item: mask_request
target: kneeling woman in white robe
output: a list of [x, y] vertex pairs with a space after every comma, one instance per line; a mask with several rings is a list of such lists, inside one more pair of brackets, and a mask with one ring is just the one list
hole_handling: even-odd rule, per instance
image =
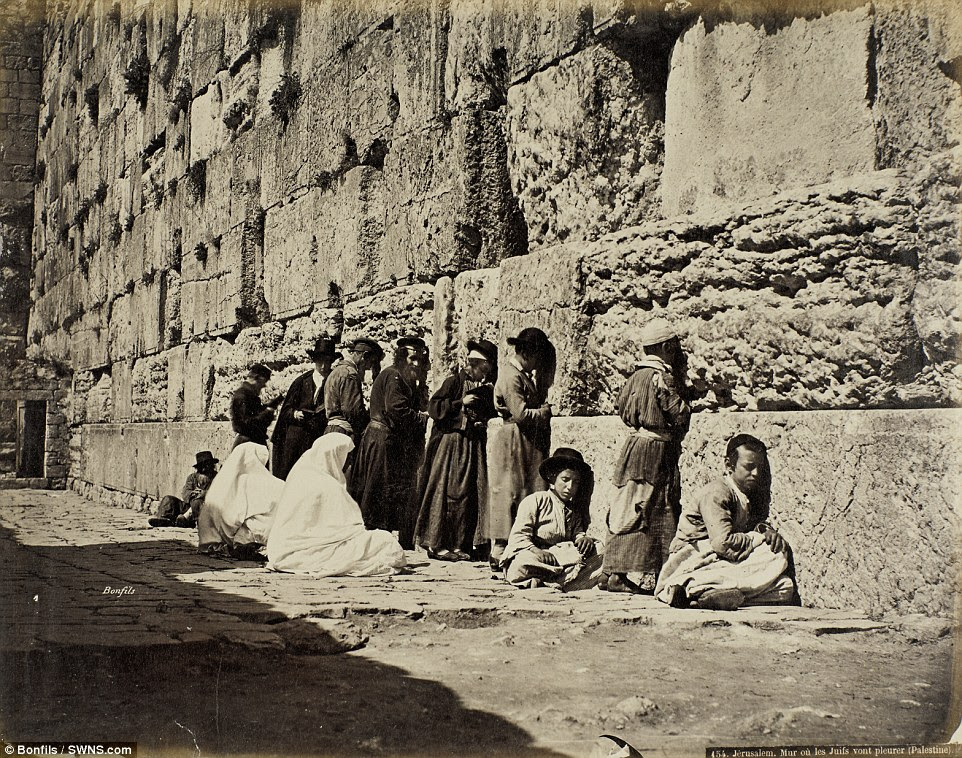
[[359, 506], [347, 491], [343, 466], [354, 444], [350, 437], [339, 433], [329, 433], [320, 437], [292, 468], [277, 508], [274, 525], [267, 544], [268, 567], [277, 571], [314, 574], [322, 576], [366, 576], [391, 574], [405, 565], [404, 552], [399, 542], [388, 532], [381, 530], [366, 530]]
[[254, 549], [258, 546], [266, 544], [273, 519], [274, 510], [284, 486], [284, 481], [272, 476], [267, 468], [268, 450], [267, 446], [246, 441], [233, 449], [207, 492], [198, 520], [199, 550], [204, 553], [235, 553], [240, 549]]

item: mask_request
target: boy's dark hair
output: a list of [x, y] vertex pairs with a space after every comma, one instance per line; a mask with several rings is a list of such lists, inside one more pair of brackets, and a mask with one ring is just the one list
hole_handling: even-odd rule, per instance
[[738, 461], [739, 452], [739, 448], [744, 447], [753, 452], [766, 455], [767, 457], [767, 448], [763, 442], [754, 436], [747, 434], [737, 434], [730, 439], [727, 445], [725, 460], [729, 468], [734, 468]]
[[249, 370], [249, 374], [255, 376], [260, 377], [266, 380], [270, 380], [272, 373], [264, 364], [256, 363], [251, 366]]

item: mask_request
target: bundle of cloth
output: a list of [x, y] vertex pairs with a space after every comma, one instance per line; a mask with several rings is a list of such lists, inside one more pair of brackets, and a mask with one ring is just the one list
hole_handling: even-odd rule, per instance
[[267, 543], [276, 507], [286, 482], [273, 476], [267, 469], [269, 454], [266, 445], [250, 442], [243, 442], [233, 449], [207, 491], [205, 502], [198, 519], [199, 550], [203, 553], [227, 554], [239, 558], [256, 558], [261, 547]]
[[343, 468], [348, 455], [355, 448], [351, 436], [334, 432], [319, 437], [313, 445], [295, 464], [289, 474], [274, 516], [274, 523], [267, 541], [268, 568], [281, 572], [306, 573], [321, 576], [368, 576], [392, 574], [406, 565], [402, 545], [391, 533], [381, 530], [366, 530], [359, 505], [349, 494]]

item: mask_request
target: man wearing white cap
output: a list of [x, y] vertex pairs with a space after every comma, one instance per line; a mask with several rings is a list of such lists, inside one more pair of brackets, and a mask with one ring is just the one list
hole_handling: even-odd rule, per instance
[[[680, 509], [680, 475], [678, 467], [682, 440], [687, 432], [690, 418], [690, 408], [680, 391], [683, 386], [687, 363], [679, 338], [665, 319], [655, 318], [648, 322], [641, 333], [645, 358], [618, 395], [616, 406], [623, 421], [634, 430], [626, 440], [615, 466], [614, 483], [617, 488], [608, 516], [609, 539], [606, 547], [601, 588], [617, 592], [652, 592], [658, 572], [668, 556], [669, 547], [675, 533]], [[628, 573], [643, 575], [639, 583], [629, 580]]]

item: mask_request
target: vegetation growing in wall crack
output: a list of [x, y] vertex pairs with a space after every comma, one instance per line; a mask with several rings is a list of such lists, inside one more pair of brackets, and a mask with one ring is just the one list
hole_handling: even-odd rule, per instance
[[168, 119], [171, 123], [175, 123], [180, 119], [180, 114], [186, 112], [190, 105], [192, 97], [191, 85], [189, 81], [183, 80], [175, 88], [169, 100], [170, 106], [168, 113]]
[[188, 168], [184, 178], [185, 191], [189, 202], [196, 203], [200, 201], [205, 197], [206, 189], [206, 160], [198, 160], [191, 164]]
[[106, 200], [108, 188], [105, 181], [101, 180], [91, 197], [94, 203], [101, 204]]
[[99, 88], [96, 84], [85, 89], [83, 98], [87, 109], [88, 114], [94, 126], [97, 126], [99, 121]]
[[121, 240], [123, 229], [119, 221], [119, 214], [113, 213], [108, 220], [107, 229], [107, 239], [112, 245], [116, 245]]
[[146, 54], [142, 53], [129, 62], [123, 75], [125, 82], [125, 93], [135, 97], [142, 109], [146, 106], [149, 83], [150, 67]]
[[225, 125], [231, 132], [237, 132], [239, 128], [247, 119], [251, 109], [249, 104], [244, 100], [237, 100], [226, 109], [222, 118]]
[[302, 94], [302, 88], [299, 76], [295, 73], [282, 75], [279, 83], [271, 95], [269, 102], [274, 115], [286, 126], [291, 116], [299, 104]]
[[46, 174], [46, 162], [41, 158], [39, 158], [35, 166], [34, 177], [34, 184], [38, 185], [43, 182]]
[[66, 168], [65, 174], [68, 181], [76, 181], [78, 173], [79, 165], [76, 161], [72, 161]]
[[208, 255], [208, 247], [202, 242], [198, 242], [193, 249], [193, 253], [197, 261], [203, 264], [207, 261]]

